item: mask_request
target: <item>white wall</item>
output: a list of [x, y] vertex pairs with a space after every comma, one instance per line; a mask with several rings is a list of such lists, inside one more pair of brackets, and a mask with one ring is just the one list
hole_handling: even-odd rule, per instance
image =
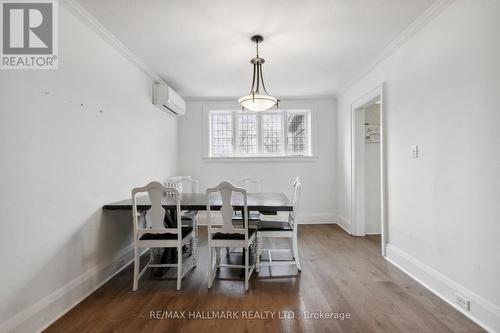
[[223, 180], [235, 181], [248, 176], [256, 178], [261, 182], [261, 191], [290, 193], [291, 185], [295, 177], [299, 176], [302, 181], [301, 210], [299, 217], [300, 223], [311, 223], [334, 222], [336, 211], [335, 200], [336, 130], [336, 101], [332, 98], [313, 99], [284, 101], [290, 105], [314, 105], [316, 109], [315, 120], [318, 136], [316, 149], [318, 158], [301, 161], [250, 161], [238, 162], [218, 161], [203, 159], [204, 149], [203, 128], [204, 124], [203, 109], [208, 108], [215, 103], [220, 104], [234, 103], [237, 99], [222, 101], [188, 101], [187, 106], [187, 114], [179, 121], [179, 167], [182, 173], [193, 176], [200, 181], [200, 189], [204, 191], [208, 187], [214, 186]]
[[[350, 218], [350, 106], [355, 100], [381, 83], [386, 82], [384, 115], [386, 119], [388, 193], [388, 221], [389, 235], [388, 258], [403, 268], [447, 300], [454, 304], [454, 292], [458, 291], [471, 299], [470, 315], [485, 326], [500, 331], [500, 262], [496, 256], [500, 251], [500, 204], [500, 180], [498, 176], [500, 168], [500, 46], [498, 42], [500, 1], [492, 0], [456, 0], [368, 74], [353, 85], [339, 97], [339, 139], [338, 208], [342, 217]], [[411, 144], [420, 144], [420, 158], [412, 160], [410, 148]]]
[[0, 278], [0, 331], [36, 332], [102, 282], [130, 259], [131, 229], [130, 212], [104, 212], [100, 209], [104, 204], [128, 198], [132, 187], [142, 185], [151, 180], [161, 180], [177, 172], [177, 120], [153, 107], [150, 101], [152, 80], [64, 7], [60, 6], [60, 61], [58, 70], [0, 71], [0, 148], [2, 159], [0, 166], [0, 248], [2, 267]]
[[[380, 183], [381, 179], [380, 174], [381, 169], [380, 158], [380, 143], [365, 143], [364, 160], [365, 164], [364, 168], [365, 192], [365, 230], [366, 234], [380, 234], [381, 230], [381, 197], [380, 192], [381, 188]], [[371, 125], [380, 124], [380, 104], [373, 104], [373, 105], [365, 109], [365, 122]]]

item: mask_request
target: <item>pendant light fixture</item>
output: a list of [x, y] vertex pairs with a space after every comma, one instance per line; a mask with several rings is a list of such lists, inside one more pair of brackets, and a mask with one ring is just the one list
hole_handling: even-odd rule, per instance
[[253, 73], [252, 86], [250, 92], [250, 94], [242, 97], [238, 100], [243, 110], [247, 110], [259, 112], [267, 110], [274, 106], [278, 107], [279, 100], [267, 93], [262, 73], [262, 65], [265, 61], [264, 59], [259, 57], [259, 43], [263, 42], [263, 37], [260, 35], [256, 35], [251, 38], [251, 41], [256, 43], [256, 57], [250, 60], [253, 65]]

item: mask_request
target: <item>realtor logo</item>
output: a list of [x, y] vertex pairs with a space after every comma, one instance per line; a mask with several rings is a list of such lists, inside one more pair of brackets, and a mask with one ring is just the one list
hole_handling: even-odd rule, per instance
[[57, 6], [57, 2], [52, 0], [30, 1], [10, 1], [0, 1], [2, 25], [1, 23], [1, 63], [0, 68], [5, 69], [57, 69], [58, 63]]

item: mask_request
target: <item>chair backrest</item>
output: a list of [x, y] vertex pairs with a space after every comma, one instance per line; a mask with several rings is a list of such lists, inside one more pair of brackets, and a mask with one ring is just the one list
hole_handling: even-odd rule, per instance
[[300, 178], [298, 177], [297, 176], [292, 185], [292, 204], [293, 210], [290, 212], [289, 217], [289, 222], [292, 226], [295, 224], [296, 214], [298, 210], [299, 206], [299, 201], [301, 189], [301, 185]]
[[[182, 236], [179, 227], [181, 219], [180, 202], [180, 192], [177, 188], [165, 186], [158, 182], [154, 181], [143, 187], [137, 187], [132, 190], [132, 203], [133, 219], [134, 235], [138, 238], [145, 233], [171, 233], [178, 234], [180, 240]], [[162, 200], [165, 195], [168, 195], [176, 201], [177, 227], [173, 228], [169, 227], [165, 227], [164, 220], [165, 220], [166, 212], [162, 205]], [[147, 192], [152, 206], [144, 212], [138, 212], [137, 203], [137, 194], [145, 193]]]
[[260, 192], [260, 187], [259, 180], [256, 179], [251, 177], [247, 177], [237, 181], [236, 184], [237, 185], [246, 189], [248, 193], [249, 192], [252, 193], [256, 193]]
[[[237, 187], [227, 181], [223, 181], [216, 187], [207, 189], [207, 220], [209, 236], [210, 238], [211, 233], [222, 232], [220, 233], [245, 234], [245, 240], [248, 240], [248, 221], [247, 198], [247, 193], [245, 189]], [[242, 196], [243, 208], [243, 228], [236, 228], [233, 224], [233, 211], [232, 198], [234, 193], [238, 193]], [[212, 194], [220, 193], [222, 204], [220, 212], [222, 216], [223, 225], [214, 225], [212, 221], [211, 204]]]
[[197, 193], [198, 191], [198, 181], [191, 178], [193, 177], [190, 176], [177, 176], [169, 178], [165, 181], [165, 185], [169, 187], [174, 187], [178, 189], [182, 193]]

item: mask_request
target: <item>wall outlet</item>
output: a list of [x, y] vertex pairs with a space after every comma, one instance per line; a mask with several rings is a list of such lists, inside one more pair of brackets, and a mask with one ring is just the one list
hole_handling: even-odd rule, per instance
[[468, 311], [470, 311], [470, 300], [464, 296], [458, 293], [455, 293], [455, 300], [458, 305]]

